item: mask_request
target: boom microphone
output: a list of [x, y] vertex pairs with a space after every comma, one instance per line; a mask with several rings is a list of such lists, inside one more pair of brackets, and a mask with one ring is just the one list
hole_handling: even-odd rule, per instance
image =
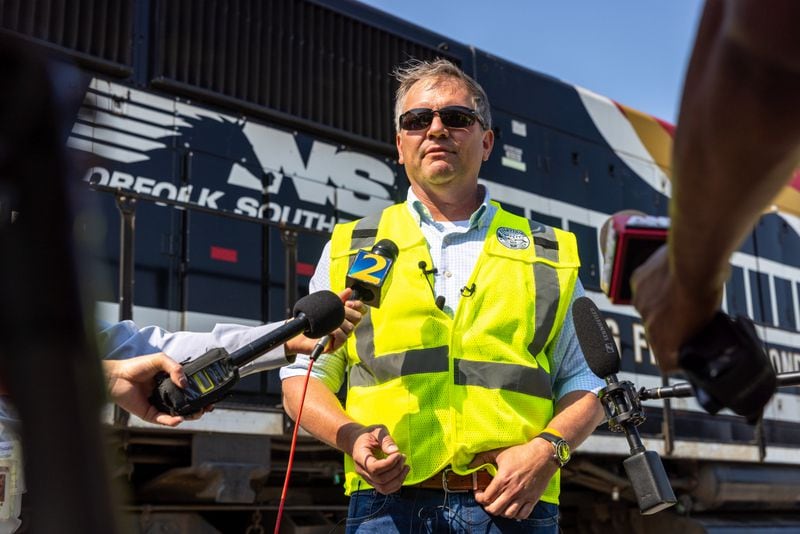
[[[330, 291], [320, 291], [301, 298], [295, 305], [293, 311], [294, 318], [283, 325], [235, 351], [229, 355], [224, 348], [215, 348], [196, 359], [184, 362], [183, 369], [189, 384], [183, 389], [174, 384], [166, 373], [159, 373], [156, 377], [156, 385], [149, 400], [158, 410], [174, 415], [189, 415], [199, 412], [205, 407], [224, 399], [239, 380], [239, 369], [256, 358], [302, 333], [312, 338], [323, 336], [338, 327], [344, 321], [344, 306], [338, 296]], [[281, 357], [273, 366], [262, 369], [277, 368], [292, 362]]]
[[646, 450], [636, 427], [646, 419], [632, 384], [626, 381], [619, 382], [616, 375], [619, 370], [620, 356], [613, 338], [598, 308], [588, 297], [579, 297], [573, 304], [573, 319], [579, 343], [588, 364], [593, 373], [606, 381], [607, 386], [598, 393], [612, 431], [624, 433], [630, 448], [631, 456], [624, 460], [623, 464], [643, 515], [653, 514], [671, 506], [677, 502], [660, 458], [656, 452]]
[[638, 393], [639, 400], [663, 399], [674, 398], [683, 398], [695, 396], [695, 391], [692, 385], [688, 383], [679, 383], [672, 386], [664, 386], [646, 389], [643, 386]]
[[[638, 394], [639, 400], [645, 400], [692, 397], [696, 395], [695, 389], [691, 383], [684, 382], [678, 383], [671, 386], [665, 386], [647, 389], [643, 387], [639, 390]], [[776, 373], [776, 379], [777, 387], [788, 387], [800, 385], [800, 372]]]

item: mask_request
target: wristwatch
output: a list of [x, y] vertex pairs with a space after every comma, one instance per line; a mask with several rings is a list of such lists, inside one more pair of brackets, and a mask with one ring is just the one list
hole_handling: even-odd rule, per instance
[[555, 435], [548, 432], [542, 432], [537, 435], [537, 437], [542, 438], [550, 442], [554, 449], [553, 459], [561, 468], [571, 459], [571, 451], [568, 442], [561, 437]]

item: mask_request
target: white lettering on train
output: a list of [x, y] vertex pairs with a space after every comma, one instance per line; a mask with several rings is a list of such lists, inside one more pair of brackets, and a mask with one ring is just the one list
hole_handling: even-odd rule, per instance
[[634, 323], [632, 326], [632, 342], [634, 353], [634, 359], [637, 364], [641, 364], [643, 361], [643, 351], [646, 350], [650, 353], [650, 363], [655, 365], [655, 360], [652, 354], [649, 350], [649, 346], [645, 336], [645, 329], [643, 325], [639, 323]]
[[[110, 170], [97, 166], [88, 170], [83, 179], [89, 183], [116, 188], [133, 190], [139, 193], [181, 202], [193, 203], [213, 209], [220, 209], [218, 202], [226, 195], [223, 191], [201, 188], [196, 196], [192, 196], [193, 188], [189, 185], [178, 188], [171, 183], [146, 177], [135, 177], [129, 174]], [[266, 218], [273, 222], [287, 224], [330, 233], [337, 221], [335, 216], [271, 202], [265, 203], [251, 197], [244, 196], [236, 199], [233, 211], [238, 214], [259, 218]]]
[[795, 372], [800, 371], [800, 352], [794, 352], [785, 350], [781, 350], [774, 348], [770, 348], [768, 353], [773, 366], [778, 373]]
[[619, 354], [621, 355], [622, 353], [620, 334], [620, 329], [618, 324], [616, 320], [610, 318], [606, 318], [606, 322], [611, 332]]
[[[306, 163], [304, 163], [293, 134], [248, 121], [242, 130], [250, 141], [261, 166], [279, 180], [286, 176], [291, 177], [299, 198], [303, 201], [320, 205], [332, 205], [343, 211], [360, 216], [375, 212], [392, 203], [387, 189], [395, 184], [395, 173], [386, 163], [372, 156], [346, 150], [340, 150], [337, 146], [314, 140]], [[262, 180], [242, 167], [231, 170], [227, 183], [261, 192], [263, 188]]]

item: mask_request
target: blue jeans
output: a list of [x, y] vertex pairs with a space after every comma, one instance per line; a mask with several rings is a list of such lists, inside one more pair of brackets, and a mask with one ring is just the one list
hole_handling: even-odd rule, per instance
[[351, 495], [346, 529], [346, 533], [407, 534], [427, 533], [494, 534], [520, 533], [533, 534], [555, 534], [559, 533], [558, 520], [558, 506], [551, 503], [539, 502], [527, 520], [514, 520], [488, 514], [475, 500], [472, 492], [452, 493], [436, 490], [404, 487], [399, 491], [390, 495], [383, 495], [373, 490], [356, 491]]

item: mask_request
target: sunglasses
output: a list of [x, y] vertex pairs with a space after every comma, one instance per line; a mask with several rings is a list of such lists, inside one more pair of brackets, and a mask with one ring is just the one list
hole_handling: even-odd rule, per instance
[[454, 105], [444, 107], [437, 110], [426, 108], [415, 108], [405, 112], [399, 118], [399, 125], [401, 129], [412, 131], [426, 129], [431, 125], [434, 115], [438, 114], [442, 123], [449, 128], [468, 128], [477, 120], [485, 130], [486, 128], [485, 123], [476, 111], [463, 106]]

